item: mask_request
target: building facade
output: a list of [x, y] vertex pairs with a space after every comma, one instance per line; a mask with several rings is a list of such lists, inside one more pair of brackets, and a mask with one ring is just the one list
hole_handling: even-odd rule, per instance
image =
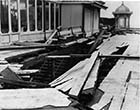
[[85, 30], [90, 35], [95, 32], [99, 31], [99, 24], [100, 10], [101, 8], [106, 9], [105, 5], [104, 7], [104, 2], [86, 1], [73, 1], [61, 0], [57, 1], [53, 0], [52, 1], [44, 0], [0, 0], [0, 44], [3, 43], [7, 43], [17, 41], [35, 41], [47, 39], [58, 26], [66, 27], [75, 26], [82, 26]]

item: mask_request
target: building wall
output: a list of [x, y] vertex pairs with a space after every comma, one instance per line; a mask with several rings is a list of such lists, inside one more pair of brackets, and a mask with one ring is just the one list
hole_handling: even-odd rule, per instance
[[74, 4], [62, 4], [61, 7], [61, 26], [63, 27], [78, 26], [82, 26], [82, 10], [83, 6], [82, 5]]
[[99, 9], [94, 7], [95, 8], [91, 7], [93, 8], [87, 7], [85, 7], [84, 10], [84, 28], [87, 34], [87, 36], [89, 36], [93, 34], [94, 33], [99, 31], [99, 24], [100, 10]]
[[94, 13], [93, 11], [94, 15], [94, 16], [93, 20], [94, 18], [93, 27], [93, 33], [98, 32], [99, 32], [99, 25], [100, 13], [100, 9], [96, 8], [94, 8]]
[[0, 44], [3, 43], [8, 43], [16, 41], [34, 41], [43, 40], [46, 36], [46, 40], [56, 28], [61, 25], [62, 27], [79, 26], [84, 26], [85, 32], [86, 30], [87, 35], [91, 35], [93, 33], [98, 31], [99, 29], [99, 17], [100, 13], [99, 9], [94, 7], [90, 5], [76, 4], [61, 4], [61, 5], [47, 1], [43, 2], [43, 0], [22, 0], [22, 2], [18, 2], [21, 0], [1, 0], [0, 3], [0, 14], [4, 16], [0, 16]]
[[90, 36], [92, 32], [93, 22], [93, 11], [91, 10], [87, 7], [85, 7], [84, 10], [84, 28], [87, 35], [88, 36]]

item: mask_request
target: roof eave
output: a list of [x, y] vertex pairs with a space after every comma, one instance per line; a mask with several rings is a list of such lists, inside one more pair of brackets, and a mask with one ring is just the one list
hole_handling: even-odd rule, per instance
[[88, 1], [85, 0], [81, 1], [83, 0], [79, 1], [81, 0], [73, 0], [75, 1], [67, 0], [51, 0], [49, 1], [54, 2], [60, 4], [86, 4], [97, 7], [103, 9], [105, 9], [109, 8], [104, 5], [106, 3], [102, 1], [92, 1], [86, 0]]
[[94, 2], [92, 5], [99, 8], [106, 10], [108, 7], [102, 4], [97, 1], [98, 2]]

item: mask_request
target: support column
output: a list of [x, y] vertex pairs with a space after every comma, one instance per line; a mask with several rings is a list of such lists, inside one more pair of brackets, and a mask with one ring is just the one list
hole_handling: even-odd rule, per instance
[[29, 17], [29, 0], [26, 1], [27, 7], [27, 32], [31, 31], [30, 30]]
[[35, 31], [37, 31], [37, 0], [35, 0]]
[[51, 30], [51, 3], [49, 1], [49, 30]]
[[12, 31], [11, 20], [11, 9], [10, 4], [10, 0], [8, 0], [8, 14], [9, 20], [8, 18], [9, 26], [9, 33], [13, 32]]
[[128, 28], [130, 28], [130, 15], [128, 18]]
[[18, 29], [19, 33], [18, 40], [20, 40], [21, 32], [21, 23], [20, 10], [20, 0], [18, 0]]

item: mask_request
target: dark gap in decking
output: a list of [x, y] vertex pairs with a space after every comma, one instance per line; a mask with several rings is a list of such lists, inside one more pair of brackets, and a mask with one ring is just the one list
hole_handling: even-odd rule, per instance
[[[33, 75], [33, 80], [39, 82], [48, 83], [52, 81], [67, 71], [80, 61], [84, 59], [82, 58], [62, 58], [64, 59], [60, 58], [54, 59], [49, 58], [45, 58], [44, 61], [44, 63], [42, 64], [40, 68], [40, 72], [38, 73], [34, 76]], [[55, 53], [49, 55], [55, 55], [53, 54], [60, 55], [75, 54], [84, 54], [88, 53], [89, 50], [91, 46], [87, 45], [88, 44], [85, 44], [81, 45], [77, 45], [63, 49], [59, 51], [53, 52]]]
[[[105, 58], [101, 63], [101, 65], [100, 65], [97, 78], [96, 87], [97, 89], [99, 87], [101, 82], [102, 82], [109, 72], [116, 64], [117, 62], [120, 58]], [[112, 53], [113, 54], [119, 54], [119, 55], [123, 54], [125, 50], [126, 50], [128, 46], [123, 46], [125, 47], [118, 48], [120, 49]]]
[[[94, 88], [91, 88], [83, 91], [82, 95], [79, 97], [79, 102], [85, 105], [92, 105], [99, 102], [100, 99], [104, 93], [104, 92], [97, 88], [99, 87], [101, 83], [107, 75], [109, 72], [116, 64], [119, 59], [120, 58], [104, 58], [106, 59], [102, 59], [98, 72], [97, 79], [95, 83], [95, 84]], [[113, 54], [119, 54], [119, 55], [124, 53], [124, 52], [127, 48], [129, 46], [125, 46], [120, 48], [118, 48], [120, 49], [112, 53]]]

